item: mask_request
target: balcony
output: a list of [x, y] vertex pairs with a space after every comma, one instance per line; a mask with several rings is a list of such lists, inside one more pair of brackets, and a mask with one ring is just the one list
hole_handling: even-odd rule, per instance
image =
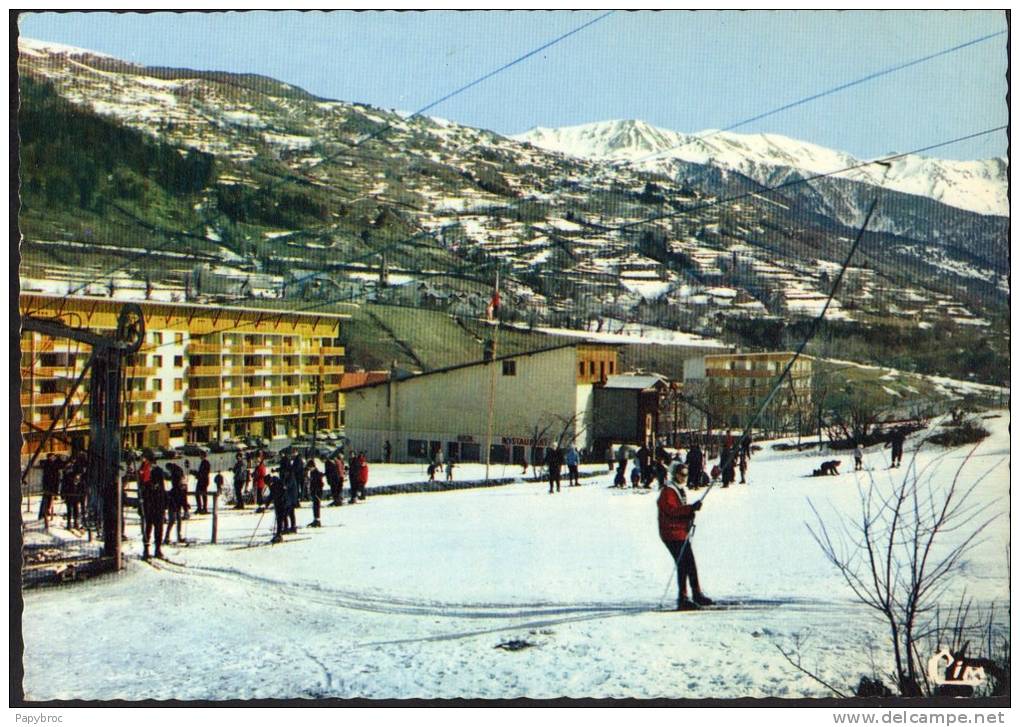
[[[20, 402], [23, 407], [34, 406], [43, 406], [62, 405], [66, 396], [66, 392], [58, 392], [44, 393], [37, 392], [33, 393], [22, 393], [20, 396]], [[71, 398], [71, 405], [81, 402], [84, 397], [84, 392], [80, 390]]]
[[82, 371], [83, 365], [65, 366], [36, 366], [34, 369], [26, 366], [21, 367], [22, 379], [34, 378], [76, 378]]
[[156, 399], [159, 392], [152, 390], [135, 390], [124, 392], [124, 398], [130, 401], [151, 401]]
[[344, 347], [328, 346], [320, 347], [319, 351], [322, 355], [329, 356], [341, 356], [345, 355], [345, 351]]
[[226, 353], [225, 347], [217, 343], [201, 343], [189, 342], [186, 348], [188, 354], [197, 355], [206, 354], [204, 355]]
[[125, 366], [126, 376], [129, 378], [143, 378], [154, 377], [158, 370], [154, 367], [140, 366]]
[[219, 398], [222, 389], [216, 388], [195, 388], [189, 387], [187, 391], [187, 397], [190, 399], [200, 399]]
[[127, 416], [126, 419], [128, 426], [135, 426], [155, 424], [158, 415], [154, 413], [146, 413], [144, 414], [139, 414]]
[[190, 367], [185, 371], [186, 375], [194, 377], [207, 376], [218, 377], [222, 375], [229, 375], [229, 370], [218, 366], [210, 366], [194, 366]]

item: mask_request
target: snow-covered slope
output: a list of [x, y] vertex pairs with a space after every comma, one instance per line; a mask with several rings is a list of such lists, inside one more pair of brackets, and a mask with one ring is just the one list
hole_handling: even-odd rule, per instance
[[[654, 491], [609, 489], [613, 475], [591, 464], [600, 474], [552, 496], [543, 481], [436, 494], [371, 497], [363, 505], [323, 508], [321, 530], [304, 530], [277, 546], [245, 547], [268, 542], [273, 517], [221, 508], [218, 545], [209, 545], [210, 518], [198, 515], [185, 523], [193, 546], [166, 548], [174, 563], [141, 564], [137, 515], [128, 512], [125, 572], [72, 586], [28, 591], [24, 597], [25, 691], [28, 699], [471, 698], [722, 698], [828, 696], [827, 691], [792, 667], [776, 649], [797, 650], [820, 678], [848, 692], [862, 675], [892, 672], [887, 626], [859, 602], [819, 549], [804, 523], [816, 521], [812, 506], [832, 528], [860, 511], [858, 488], [873, 482], [884, 495], [916, 464], [919, 481], [942, 493], [968, 457], [968, 484], [991, 467], [969, 504], [999, 518], [987, 526], [942, 601], [952, 607], [963, 588], [973, 600], [972, 613], [986, 614], [995, 602], [999, 628], [1008, 628], [1009, 456], [1008, 412], [984, 422], [993, 434], [971, 455], [969, 446], [943, 451], [910, 437], [903, 469], [889, 471], [889, 451], [877, 445], [864, 452], [865, 471], [854, 473], [849, 456], [763, 450], [750, 461], [749, 484], [710, 491], [692, 545], [707, 594], [743, 607], [692, 614], [664, 613], [677, 596], [671, 561], [658, 539]], [[382, 483], [426, 476], [420, 466], [371, 464], [371, 483]], [[843, 460], [843, 472], [834, 478], [805, 476], [830, 455]], [[514, 653], [495, 646], [522, 640], [531, 647]], [[312, 518], [307, 505], [297, 512], [302, 527]], [[964, 530], [944, 533], [946, 543], [959, 542]], [[33, 521], [26, 538], [47, 537]]]
[[[553, 129], [537, 128], [513, 137], [546, 149], [588, 159], [637, 164], [643, 168], [668, 172], [672, 160], [714, 165], [738, 171], [762, 183], [774, 178], [775, 168], [788, 168], [811, 174], [828, 173], [860, 165], [863, 161], [845, 153], [775, 134], [741, 134], [711, 130], [688, 134], [657, 128], [639, 120], [616, 120]], [[1008, 215], [1006, 161], [1001, 158], [972, 161], [955, 161], [908, 155], [894, 161], [883, 186], [900, 192], [928, 197], [949, 205], [983, 214]], [[882, 183], [883, 167], [872, 165], [837, 175], [844, 178], [875, 185]]]

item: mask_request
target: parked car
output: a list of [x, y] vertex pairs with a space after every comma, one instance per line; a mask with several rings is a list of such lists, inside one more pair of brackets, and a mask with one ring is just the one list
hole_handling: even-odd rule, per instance
[[268, 442], [264, 438], [257, 436], [246, 436], [241, 440], [248, 448], [257, 449], [266, 449], [268, 446]]
[[177, 459], [181, 457], [181, 453], [173, 448], [169, 447], [161, 447], [157, 446], [152, 448], [154, 453], [157, 458], [166, 459]]
[[189, 443], [178, 448], [178, 456], [182, 455], [187, 456], [200, 456], [204, 454], [208, 455], [210, 451], [207, 447], [194, 443]]

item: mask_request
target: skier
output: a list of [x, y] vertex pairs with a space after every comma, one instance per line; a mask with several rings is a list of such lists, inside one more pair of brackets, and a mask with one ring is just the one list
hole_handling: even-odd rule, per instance
[[147, 458], [140, 471], [146, 472], [144, 478], [140, 476], [139, 483], [139, 502], [142, 521], [143, 547], [143, 559], [150, 559], [149, 548], [150, 539], [154, 534], [155, 554], [156, 558], [162, 558], [163, 521], [167, 506], [165, 483], [166, 474], [159, 466], [146, 468]]
[[182, 536], [182, 522], [184, 518], [184, 511], [187, 506], [187, 487], [184, 470], [179, 466], [173, 463], [168, 464], [170, 483], [170, 488], [167, 500], [167, 526], [164, 533], [164, 544], [169, 544], [173, 527], [176, 522], [177, 530], [177, 543], [185, 542]]
[[360, 477], [361, 473], [360, 459], [358, 453], [354, 451], [349, 468], [350, 494], [349, 504], [354, 504], [358, 498]]
[[60, 487], [61, 460], [51, 451], [42, 464], [42, 496], [39, 513], [39, 520], [43, 520], [45, 529], [49, 529], [49, 521], [52, 514], [54, 497], [58, 496]]
[[613, 456], [612, 447], [608, 446], [605, 452], [605, 458], [607, 465], [608, 471], [611, 472], [613, 471], [613, 466], [614, 460]]
[[579, 486], [579, 470], [578, 470], [580, 458], [579, 454], [575, 446], [572, 443], [567, 450], [565, 456], [565, 462], [568, 468], [568, 486]]
[[384, 462], [389, 463], [391, 458], [392, 448], [389, 440], [386, 440], [383, 447], [384, 455]]
[[736, 450], [730, 447], [724, 447], [721, 453], [720, 459], [723, 487], [728, 487], [735, 479], [735, 460]]
[[887, 447], [891, 446], [892, 451], [891, 456], [892, 460], [890, 468], [899, 467], [901, 463], [905, 438], [905, 431], [901, 428], [896, 428], [892, 433]]
[[84, 494], [84, 486], [76, 466], [70, 465], [64, 470], [62, 481], [62, 494], [66, 507], [66, 529], [78, 528], [83, 517], [83, 509], [82, 502]]
[[859, 443], [856, 443], [853, 451], [853, 455], [855, 463], [855, 471], [859, 471], [863, 469], [863, 451]]
[[741, 450], [738, 457], [738, 463], [740, 475], [740, 484], [747, 484], [746, 477], [748, 466], [747, 457], [742, 449]]
[[294, 450], [290, 463], [292, 476], [294, 480], [297, 491], [295, 505], [300, 502], [308, 498], [306, 472], [305, 463], [298, 450]]
[[[661, 492], [658, 501], [658, 520], [660, 537], [669, 551], [677, 568], [678, 591], [677, 611], [695, 610], [703, 606], [713, 605], [713, 601], [704, 595], [701, 590], [694, 556], [690, 541], [695, 513], [701, 509], [701, 502], [697, 502], [692, 505], [687, 504], [685, 491], [674, 483], [669, 483]], [[692, 600], [687, 599], [687, 580], [691, 584]]]
[[276, 476], [271, 476], [268, 481], [269, 487], [269, 499], [272, 503], [275, 517], [275, 532], [271, 542], [278, 543], [282, 541], [282, 535], [287, 529], [286, 525], [287, 515], [287, 496], [285, 487], [280, 477]]
[[284, 485], [285, 494], [284, 505], [284, 517], [286, 522], [285, 533], [297, 533], [296, 518], [296, 508], [299, 504], [300, 486], [299, 480], [304, 480], [304, 469], [299, 474], [296, 470], [295, 463], [301, 463], [303, 469], [303, 463], [296, 452], [290, 462]]
[[621, 445], [617, 451], [617, 474], [613, 483], [622, 488], [626, 486], [626, 480], [625, 476], [628, 460], [626, 447]]
[[546, 458], [546, 463], [549, 482], [549, 493], [553, 494], [555, 485], [555, 492], [560, 492], [561, 476], [561, 469], [564, 457], [562, 449], [558, 446], [549, 449]]
[[742, 437], [740, 444], [741, 450], [745, 457], [749, 460], [751, 457], [751, 446], [752, 442], [750, 434], [747, 434]]
[[322, 472], [317, 469], [314, 460], [309, 460], [307, 467], [308, 471], [313, 513], [313, 520], [308, 527], [321, 528], [320, 512], [321, 500], [323, 492], [323, 483], [324, 477]]
[[650, 488], [650, 483], [652, 478], [651, 459], [651, 454], [646, 441], [638, 450], [636, 455], [638, 467], [640, 471], [640, 481], [646, 488]]
[[[200, 464], [197, 472], [195, 496], [196, 504], [196, 513], [201, 514], [208, 514], [208, 493], [211, 469], [206, 453], [202, 450]], [[238, 453], [238, 457], [242, 456]]]
[[452, 459], [449, 459], [446, 465], [446, 482], [453, 482], [453, 473], [456, 462]]
[[[367, 485], [369, 476], [369, 471], [367, 457], [363, 450], [358, 457], [358, 463], [360, 472], [358, 490], [358, 499], [364, 501], [366, 498]], [[440, 452], [440, 459], [442, 456]]]
[[641, 471], [639, 462], [636, 459], [632, 464], [630, 474], [631, 485], [632, 489], [636, 489], [640, 486], [641, 476]]
[[332, 505], [337, 506], [342, 506], [343, 500], [343, 493], [342, 493], [346, 472], [345, 463], [342, 454], [338, 452], [335, 461], [337, 473], [337, 485], [333, 500]]
[[266, 484], [267, 469], [265, 463], [265, 453], [260, 451], [259, 461], [255, 469], [254, 476], [255, 502], [257, 506], [257, 512], [263, 512], [265, 500], [264, 495], [264, 491]]
[[695, 442], [688, 452], [686, 460], [689, 475], [688, 480], [688, 489], [696, 488], [700, 483], [700, 479], [703, 468], [704, 460], [702, 452], [698, 444]]
[[324, 470], [325, 480], [329, 490], [331, 505], [335, 505], [337, 496], [336, 493], [338, 485], [338, 471], [336, 459], [327, 457], [324, 463]]
[[233, 509], [244, 509], [243, 493], [245, 482], [247, 478], [247, 468], [243, 459], [243, 456], [239, 451], [236, 456], [235, 462], [231, 470], [232, 476], [232, 484], [234, 492], [234, 502]]

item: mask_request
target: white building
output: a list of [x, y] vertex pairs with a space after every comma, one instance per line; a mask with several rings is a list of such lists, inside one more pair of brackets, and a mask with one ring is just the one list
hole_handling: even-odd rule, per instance
[[617, 372], [617, 353], [615, 345], [583, 343], [569, 344], [440, 369], [407, 378], [367, 384], [346, 390], [346, 432], [356, 449], [365, 450], [371, 459], [383, 459], [386, 441], [390, 443], [391, 461], [410, 462], [426, 459], [441, 447], [445, 457], [462, 461], [485, 461], [485, 446], [491, 446], [491, 462], [532, 462], [539, 453], [532, 450], [572, 442], [581, 450], [589, 447], [594, 438], [593, 415], [593, 385]]

